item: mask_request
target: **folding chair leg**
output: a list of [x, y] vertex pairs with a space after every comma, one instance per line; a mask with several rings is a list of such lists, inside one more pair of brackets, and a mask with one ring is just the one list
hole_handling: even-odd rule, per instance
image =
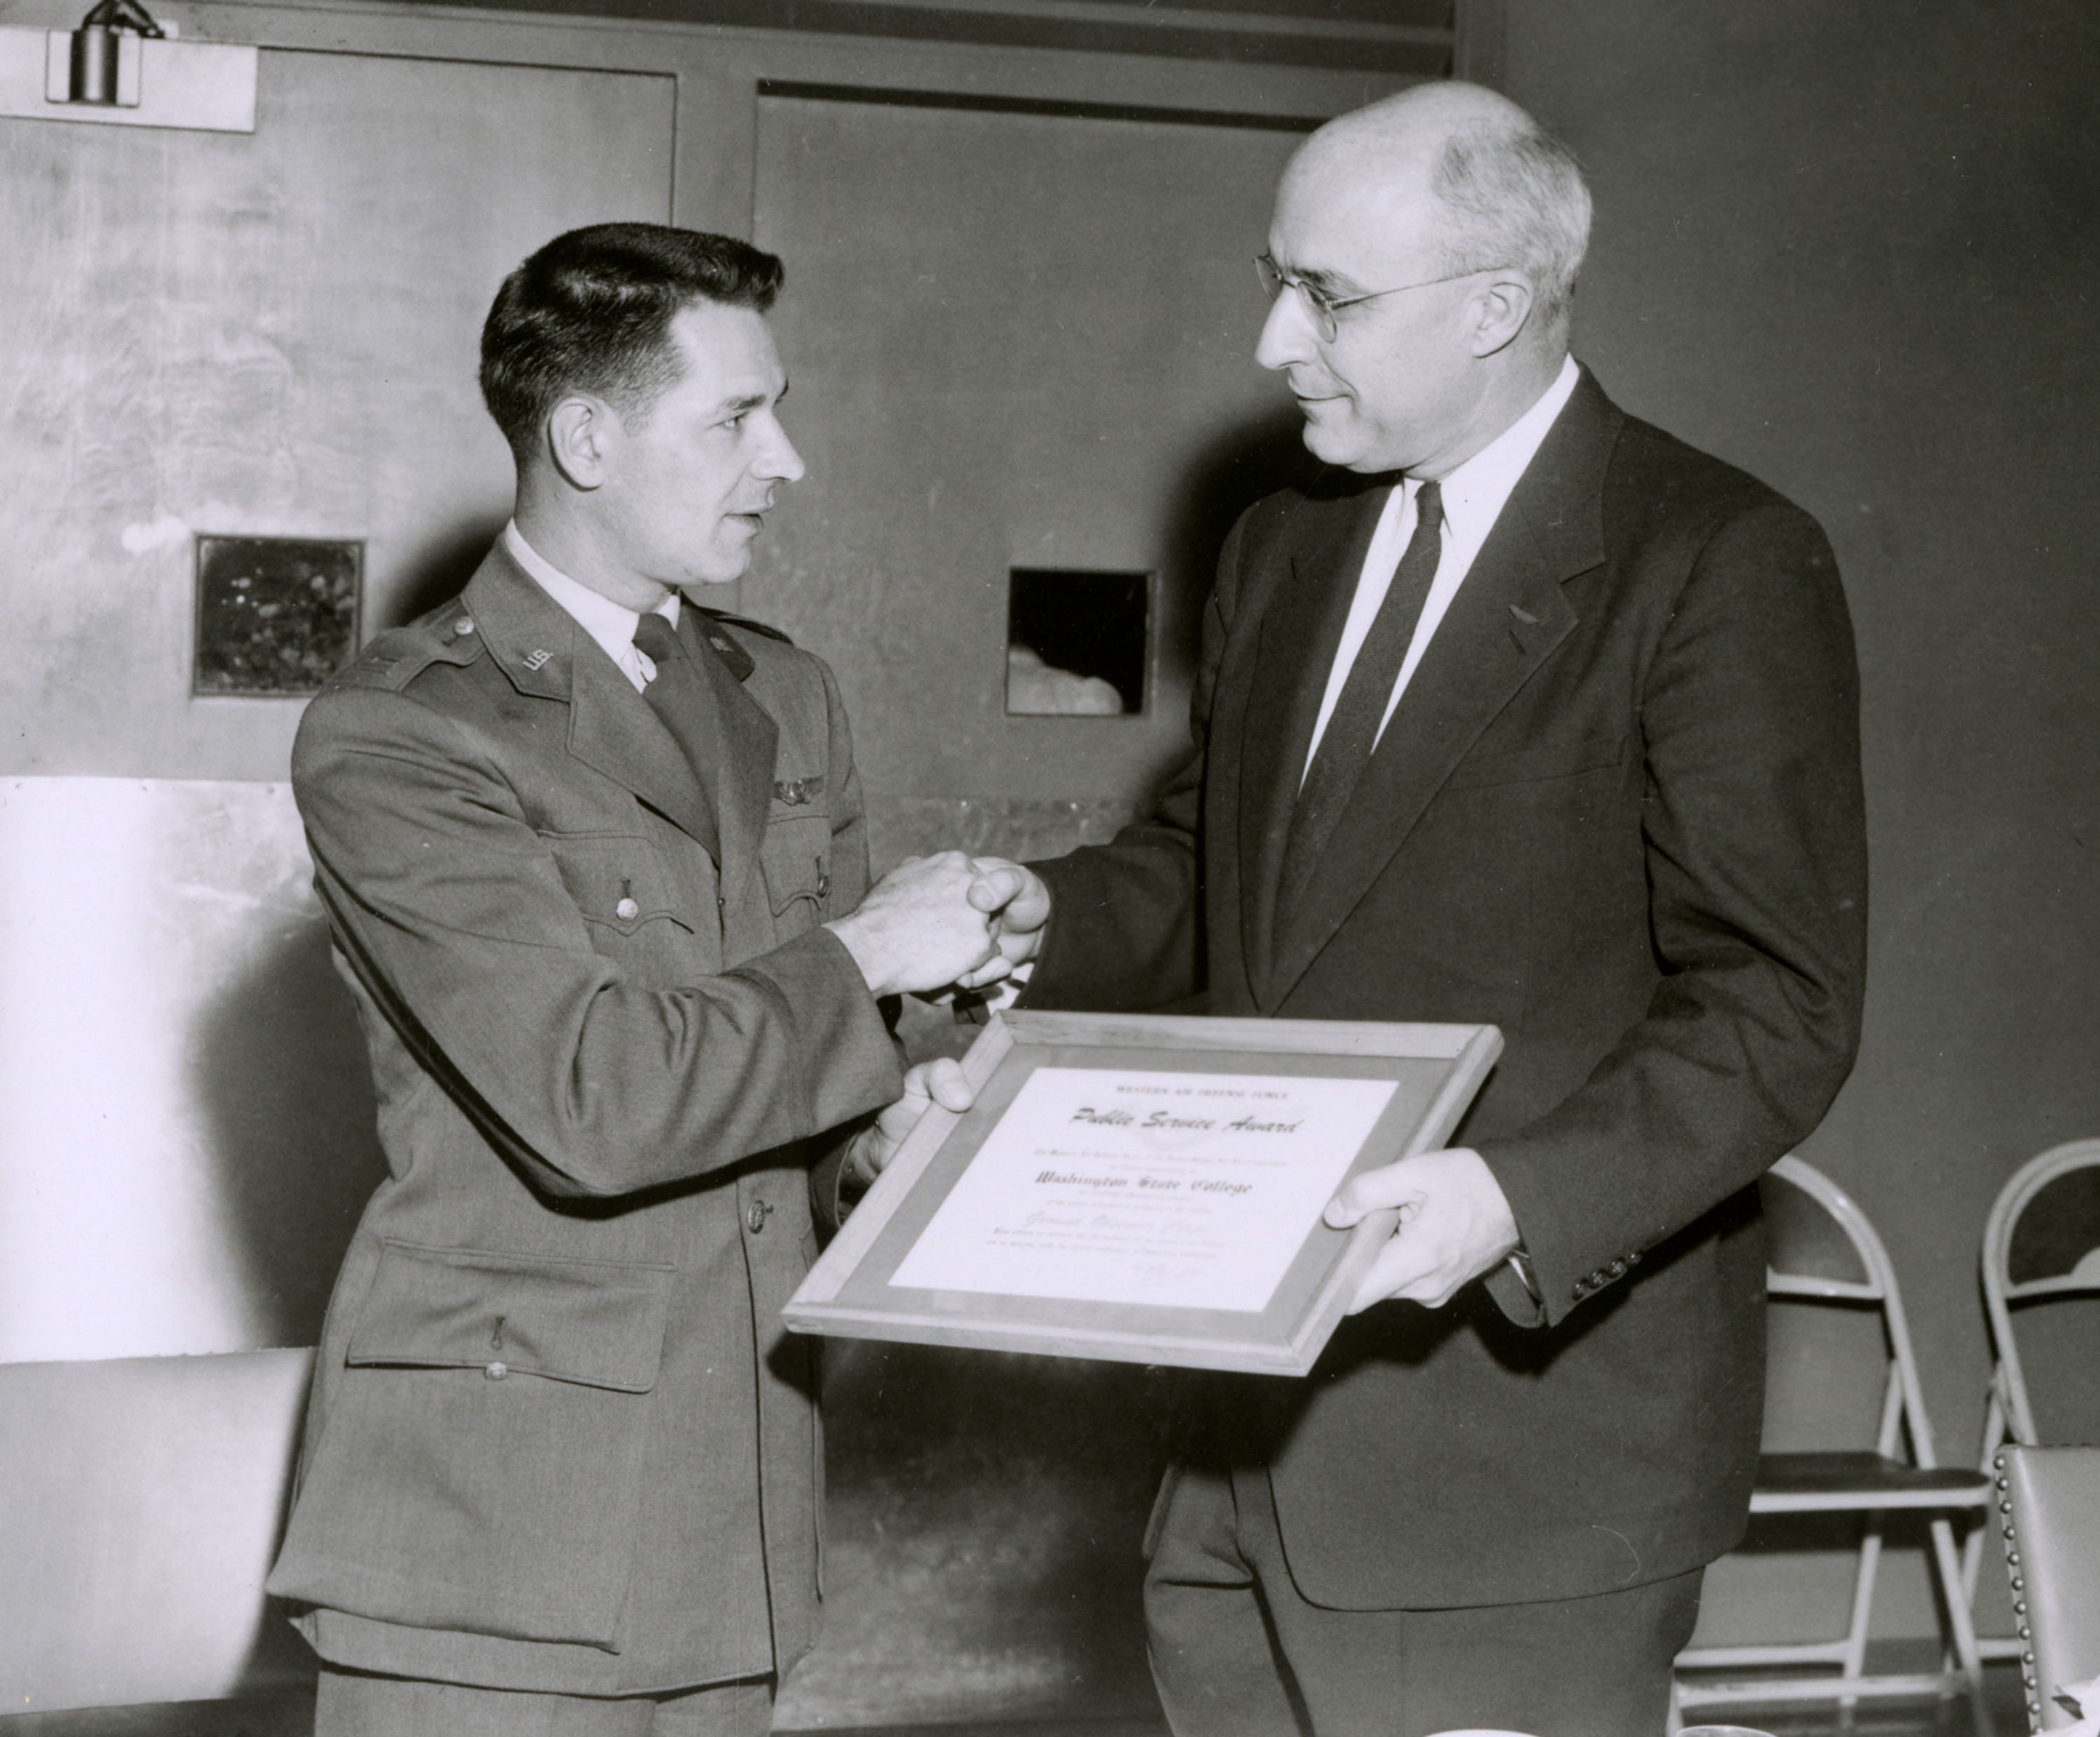
[[[1877, 1513], [1864, 1518], [1854, 1595], [1842, 1674], [1846, 1679], [1862, 1676], [1882, 1545], [1882, 1517]], [[1848, 1711], [1857, 1706], [1857, 1696], [1842, 1695], [1839, 1704]]]
[[1939, 1589], [1952, 1633], [1960, 1670], [1966, 1681], [1976, 1737], [1996, 1737], [1986, 1696], [1982, 1664], [1969, 1606], [1964, 1593], [1951, 1525], [1946, 1518], [1935, 1518], [1930, 1524]]
[[[1988, 1474], [1994, 1455], [2005, 1438], [2005, 1416], [1998, 1386], [1999, 1378], [1995, 1372], [1988, 1389], [1979, 1466]], [[1970, 1529], [1963, 1539], [1961, 1559], [1964, 1594], [1973, 1611], [1977, 1593], [1985, 1528], [1980, 1525]]]

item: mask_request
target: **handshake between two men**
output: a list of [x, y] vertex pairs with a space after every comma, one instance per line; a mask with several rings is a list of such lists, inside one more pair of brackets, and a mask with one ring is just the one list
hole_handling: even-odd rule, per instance
[[908, 859], [876, 883], [855, 910], [827, 924], [850, 952], [875, 996], [981, 988], [998, 981], [1035, 954], [1049, 911], [1049, 891], [1031, 870], [1002, 858], [968, 857], [958, 850]]
[[[1050, 890], [1034, 871], [1010, 860], [950, 852], [907, 860], [877, 882], [855, 911], [829, 922], [876, 996], [979, 989], [997, 983], [1037, 956], [1051, 910]], [[1509, 1259], [1521, 1241], [1507, 1198], [1481, 1156], [1463, 1148], [1421, 1153], [1358, 1175], [1329, 1203], [1324, 1216], [1335, 1229], [1349, 1229], [1373, 1210], [1397, 1209], [1400, 1223], [1351, 1303], [1351, 1313], [1392, 1298], [1441, 1308], [1467, 1283]], [[931, 1103], [957, 1113], [969, 1108], [973, 1096], [959, 1065], [946, 1057], [907, 1070], [903, 1096], [882, 1111], [851, 1143], [847, 1160], [863, 1181], [879, 1175]]]
[[[1030, 870], [1009, 861], [946, 851], [930, 857], [908, 858], [876, 883], [854, 911], [828, 923], [876, 996], [979, 989], [996, 983], [1035, 954], [1051, 906], [1048, 887]], [[848, 1162], [863, 1181], [873, 1180], [932, 1102], [957, 1113], [969, 1107], [973, 1096], [958, 1063], [944, 1057], [907, 1070], [903, 1096], [878, 1114], [849, 1148]]]

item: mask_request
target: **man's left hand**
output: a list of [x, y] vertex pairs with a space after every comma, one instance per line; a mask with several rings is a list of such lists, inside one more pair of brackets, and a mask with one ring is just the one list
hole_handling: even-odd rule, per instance
[[903, 1096], [879, 1113], [873, 1122], [855, 1135], [847, 1152], [847, 1162], [853, 1173], [863, 1182], [871, 1183], [889, 1162], [929, 1106], [934, 1103], [957, 1113], [970, 1108], [975, 1096], [958, 1061], [945, 1057], [912, 1066], [905, 1075]]
[[1392, 1238], [1383, 1245], [1349, 1307], [1352, 1314], [1386, 1299], [1407, 1299], [1432, 1308], [1442, 1307], [1466, 1284], [1494, 1267], [1517, 1249], [1521, 1239], [1507, 1199], [1485, 1160], [1471, 1148], [1450, 1148], [1417, 1155], [1351, 1178], [1325, 1209], [1324, 1219], [1332, 1228], [1349, 1229], [1371, 1211], [1398, 1207], [1401, 1218]]

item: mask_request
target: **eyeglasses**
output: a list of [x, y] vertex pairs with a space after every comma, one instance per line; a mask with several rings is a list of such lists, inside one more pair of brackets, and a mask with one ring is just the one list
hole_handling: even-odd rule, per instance
[[1272, 302], [1286, 289], [1295, 291], [1325, 342], [1332, 344], [1339, 335], [1339, 311], [1406, 291], [1451, 282], [1502, 267], [1477, 267], [1437, 278], [1348, 297], [1332, 297], [1299, 277], [1286, 273], [1265, 253], [1255, 258], [1254, 264], [1265, 299]]

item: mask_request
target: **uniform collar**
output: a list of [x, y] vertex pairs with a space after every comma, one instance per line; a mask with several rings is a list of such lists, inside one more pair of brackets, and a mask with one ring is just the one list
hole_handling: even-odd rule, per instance
[[[641, 613], [627, 608], [560, 571], [529, 544], [513, 518], [502, 532], [502, 544], [518, 566], [625, 672], [633, 659], [633, 636]], [[683, 598], [675, 589], [655, 611], [677, 627]]]

